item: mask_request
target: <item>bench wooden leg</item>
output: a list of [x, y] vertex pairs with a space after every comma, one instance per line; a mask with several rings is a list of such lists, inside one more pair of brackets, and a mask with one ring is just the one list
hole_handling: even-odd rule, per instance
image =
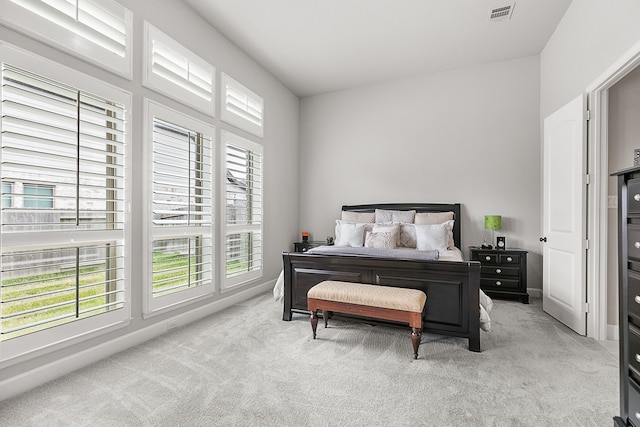
[[316, 333], [317, 325], [318, 321], [317, 314], [316, 310], [312, 310], [311, 313], [310, 321], [311, 323], [313, 334], [313, 339], [316, 339]]
[[412, 327], [412, 332], [411, 337], [414, 353], [414, 359], [418, 359], [418, 352], [420, 344], [421, 338], [421, 328]]

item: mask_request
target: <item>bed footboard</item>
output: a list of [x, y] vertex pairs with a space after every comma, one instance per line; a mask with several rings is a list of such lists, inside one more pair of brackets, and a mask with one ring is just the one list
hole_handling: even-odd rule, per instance
[[283, 320], [290, 320], [295, 312], [309, 314], [307, 307], [307, 291], [316, 284], [326, 280], [331, 280], [418, 289], [426, 292], [427, 300], [423, 314], [423, 326], [425, 331], [446, 335], [465, 337], [469, 339], [469, 350], [480, 352], [479, 296], [479, 282], [480, 262], [464, 262], [403, 260], [395, 259], [283, 252], [284, 274], [284, 305]]

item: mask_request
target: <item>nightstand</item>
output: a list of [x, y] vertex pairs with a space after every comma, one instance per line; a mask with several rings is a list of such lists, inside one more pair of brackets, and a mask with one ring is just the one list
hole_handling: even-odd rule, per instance
[[519, 249], [506, 249], [502, 250], [494, 249], [485, 249], [478, 247], [470, 247], [471, 261], [477, 261], [481, 262], [480, 285], [481, 289], [490, 297], [501, 298], [521, 299], [522, 303], [529, 304], [529, 298], [527, 291], [527, 251]]
[[294, 252], [305, 252], [312, 248], [323, 245], [326, 245], [326, 242], [318, 241], [310, 241], [308, 242], [295, 242], [293, 243], [294, 247]]

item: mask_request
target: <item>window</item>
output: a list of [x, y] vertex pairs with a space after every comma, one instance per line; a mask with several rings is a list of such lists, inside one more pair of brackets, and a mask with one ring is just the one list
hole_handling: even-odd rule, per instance
[[229, 287], [261, 277], [262, 271], [262, 146], [253, 142], [226, 131], [221, 131], [225, 147], [226, 178], [225, 185], [226, 204], [225, 215], [225, 235], [226, 239], [225, 256], [225, 287]]
[[53, 187], [39, 184], [23, 184], [23, 208], [42, 209], [53, 209]]
[[13, 183], [9, 182], [2, 182], [2, 203], [1, 208], [11, 208], [13, 205]]
[[151, 101], [147, 100], [148, 137], [150, 165], [150, 212], [148, 220], [152, 255], [148, 265], [151, 271], [146, 306], [148, 312], [212, 293], [214, 289], [213, 274], [213, 127]]
[[114, 0], [0, 0], [0, 18], [5, 24], [53, 45], [72, 54], [89, 60], [106, 69], [131, 78], [132, 70], [131, 42], [132, 38], [132, 13]]
[[[0, 231], [2, 235], [0, 287], [0, 358], [4, 359], [129, 320], [128, 289], [126, 285], [125, 251], [125, 174], [125, 132], [129, 95], [116, 88], [47, 60], [19, 52], [5, 45], [0, 48], [0, 53], [5, 61], [2, 65], [2, 96], [1, 175], [3, 194]], [[25, 65], [47, 73], [48, 77], [28, 70]], [[5, 201], [8, 194], [13, 202]]]
[[224, 103], [221, 115], [222, 120], [249, 132], [259, 137], [263, 137], [263, 125], [264, 99], [247, 88], [224, 73], [222, 73], [223, 103]]
[[215, 68], [210, 64], [145, 21], [145, 55], [143, 79], [143, 84], [148, 87], [211, 115], [215, 113], [214, 91], [215, 83]]

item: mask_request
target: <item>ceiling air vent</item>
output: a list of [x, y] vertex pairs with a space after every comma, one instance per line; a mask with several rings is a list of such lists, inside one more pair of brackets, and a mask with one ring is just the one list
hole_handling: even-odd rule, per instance
[[513, 13], [513, 10], [516, 3], [512, 3], [512, 4], [492, 9], [490, 12], [489, 19], [490, 22], [498, 22], [510, 19]]

